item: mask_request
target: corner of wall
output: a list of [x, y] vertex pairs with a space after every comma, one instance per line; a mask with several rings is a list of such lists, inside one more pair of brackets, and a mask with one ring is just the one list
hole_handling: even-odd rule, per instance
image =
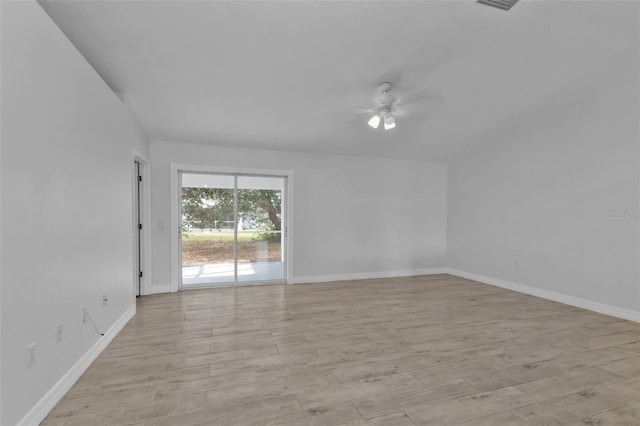
[[485, 276], [452, 268], [448, 268], [447, 273], [451, 275], [517, 292], [581, 308], [606, 315], [640, 323], [640, 310], [635, 311], [593, 301], [582, 298], [574, 297], [559, 293], [545, 290], [508, 281]]

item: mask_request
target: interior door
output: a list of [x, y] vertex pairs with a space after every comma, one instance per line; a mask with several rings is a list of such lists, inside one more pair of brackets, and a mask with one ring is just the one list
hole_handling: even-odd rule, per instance
[[140, 162], [136, 161], [134, 163], [135, 176], [134, 189], [135, 192], [134, 197], [134, 216], [135, 220], [134, 227], [135, 225], [134, 234], [135, 238], [134, 247], [135, 252], [134, 255], [134, 259], [135, 265], [134, 270], [137, 276], [135, 292], [136, 296], [140, 296], [141, 292], [141, 283], [143, 274], [142, 270], [141, 253], [142, 249], [141, 245], [142, 237], [141, 202], [141, 186], [142, 180], [140, 166]]

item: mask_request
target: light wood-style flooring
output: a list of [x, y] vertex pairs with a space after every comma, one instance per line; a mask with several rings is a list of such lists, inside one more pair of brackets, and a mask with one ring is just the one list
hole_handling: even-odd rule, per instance
[[320, 426], [341, 425], [410, 426], [417, 425], [516, 426], [593, 425], [640, 426], [640, 324], [634, 323], [447, 275], [424, 276], [288, 286], [279, 285], [188, 291], [177, 294], [141, 297], [136, 315], [47, 417], [43, 425], [135, 425]]

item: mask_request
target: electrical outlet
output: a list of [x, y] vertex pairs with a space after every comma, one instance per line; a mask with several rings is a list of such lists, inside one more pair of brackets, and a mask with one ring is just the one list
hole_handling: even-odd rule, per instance
[[86, 306], [83, 310], [83, 323], [86, 323], [89, 317], [88, 307], [87, 309]]
[[102, 302], [104, 307], [106, 307], [108, 302], [108, 298], [107, 294], [103, 294], [102, 297]]
[[59, 342], [63, 340], [63, 326], [61, 323], [56, 325], [56, 336], [57, 342]]
[[35, 362], [35, 347], [36, 343], [34, 342], [27, 346], [26, 351], [26, 367], [28, 368], [32, 366]]

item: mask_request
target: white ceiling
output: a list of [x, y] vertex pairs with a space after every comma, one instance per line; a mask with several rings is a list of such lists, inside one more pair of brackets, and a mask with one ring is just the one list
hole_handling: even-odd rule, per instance
[[[515, 128], [524, 127], [532, 131], [551, 116], [557, 121], [576, 107], [587, 108], [615, 84], [638, 90], [636, 73], [619, 73], [620, 69], [638, 69], [638, 2], [522, 0], [509, 12], [477, 4], [474, 0], [447, 1], [304, 1], [225, 1], [55, 1], [40, 1], [43, 7], [114, 91], [126, 92], [144, 128], [153, 140], [366, 156], [445, 161], [515, 133]], [[401, 102], [412, 95], [427, 99], [398, 108], [397, 128], [390, 132], [369, 128], [360, 109], [368, 107], [378, 82], [389, 79], [394, 85], [392, 92]]]

